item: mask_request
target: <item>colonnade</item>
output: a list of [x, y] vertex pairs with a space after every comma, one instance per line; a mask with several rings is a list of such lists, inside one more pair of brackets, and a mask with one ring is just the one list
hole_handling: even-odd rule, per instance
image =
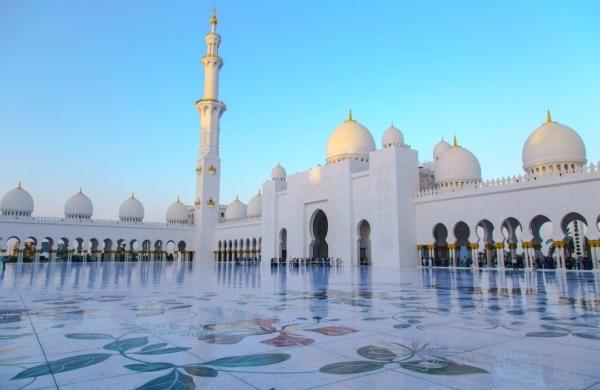
[[523, 218], [524, 223], [513, 216], [495, 223], [485, 218], [472, 224], [461, 220], [455, 223], [441, 222], [432, 227], [432, 242], [417, 244], [417, 253], [422, 266], [463, 267], [477, 268], [481, 267], [503, 269], [509, 267], [532, 269], [566, 269], [585, 270], [600, 269], [600, 216], [587, 216], [571, 211], [561, 217], [552, 219], [543, 215], [537, 215], [529, 219]]
[[194, 259], [194, 251], [187, 251], [185, 241], [181, 241], [177, 244], [172, 241], [167, 241], [164, 249], [162, 240], [155, 241], [153, 245], [149, 240], [144, 240], [140, 246], [138, 240], [115, 240], [117, 245], [113, 245], [113, 240], [107, 239], [100, 241], [94, 238], [85, 240], [79, 238], [75, 239], [69, 239], [63, 238], [55, 240], [47, 237], [40, 240], [30, 236], [24, 240], [14, 236], [4, 240], [0, 237], [0, 257], [5, 257], [18, 262], [63, 261], [156, 261], [177, 260], [190, 261]]
[[252, 238], [228, 240], [219, 240], [217, 244], [217, 249], [213, 250], [214, 261], [234, 261], [244, 259], [261, 260], [261, 249], [262, 241], [260, 237], [258, 238]]

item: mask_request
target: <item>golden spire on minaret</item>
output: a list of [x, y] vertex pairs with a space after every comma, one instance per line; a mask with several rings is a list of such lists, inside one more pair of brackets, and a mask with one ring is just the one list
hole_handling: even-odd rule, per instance
[[454, 135], [453, 138], [453, 145], [451, 146], [455, 147], [459, 147], [460, 145], [458, 144], [456, 135]]
[[350, 108], [349, 111], [347, 121], [353, 121], [352, 112], [352, 111]]
[[551, 110], [547, 109], [547, 114], [546, 123], [551, 123], [553, 122], [550, 111]]
[[212, 15], [210, 19], [211, 29], [214, 32], [216, 29], [216, 25], [217, 27], [218, 22], [216, 14], [216, 8], [213, 8], [213, 10]]

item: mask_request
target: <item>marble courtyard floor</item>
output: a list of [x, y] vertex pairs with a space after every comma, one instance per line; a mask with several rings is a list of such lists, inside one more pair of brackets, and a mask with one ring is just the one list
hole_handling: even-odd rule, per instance
[[537, 388], [573, 389], [600, 388], [600, 273], [585, 272], [536, 272], [393, 269], [379, 267], [291, 269], [207, 263], [59, 263], [51, 264], [8, 264], [0, 279], [0, 389], [60, 388], [65, 389], [245, 389], [297, 389], [320, 388], [342, 389], [439, 388], [478, 389], [491, 388], [522, 389]]

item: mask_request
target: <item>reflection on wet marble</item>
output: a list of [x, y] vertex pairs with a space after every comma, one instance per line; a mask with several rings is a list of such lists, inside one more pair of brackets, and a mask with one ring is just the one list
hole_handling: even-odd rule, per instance
[[385, 389], [393, 387], [432, 388], [600, 388], [600, 273], [591, 273], [391, 269], [374, 266], [366, 268], [277, 268], [206, 263], [97, 263], [47, 264], [9, 264], [0, 276], [0, 389], [28, 388], [103, 389], [109, 388], [176, 389], [211, 388], [304, 389], [308, 388]]

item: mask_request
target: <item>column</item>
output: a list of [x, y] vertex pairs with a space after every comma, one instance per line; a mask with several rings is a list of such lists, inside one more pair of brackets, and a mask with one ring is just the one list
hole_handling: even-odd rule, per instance
[[529, 242], [525, 241], [522, 241], [523, 255], [525, 264], [524, 265], [526, 270], [527, 270], [531, 269], [531, 262], [528, 247], [529, 249]]
[[479, 247], [479, 244], [477, 243], [471, 243], [470, 245], [471, 251], [472, 267], [475, 268], [479, 268], [478, 259], [478, 253], [477, 251]]
[[486, 261], [486, 265], [488, 268], [492, 267], [493, 257], [493, 252], [495, 249], [495, 247], [493, 243], [486, 243], [485, 247]]
[[40, 260], [40, 256], [42, 248], [41, 243], [38, 243], [34, 249], [34, 262], [39, 262]]
[[499, 242], [495, 244], [497, 260], [497, 268], [499, 269], [503, 269], [505, 268], [504, 259], [504, 250], [503, 252], [504, 247], [504, 243], [503, 242]]
[[557, 268], [560, 269], [565, 269], [564, 256], [564, 245], [563, 241], [559, 240], [555, 240], [553, 243], [554, 248], [555, 248], [554, 252], [554, 256], [556, 260]]
[[592, 265], [592, 270], [598, 270], [599, 266], [598, 268], [597, 260], [600, 244], [600, 240], [589, 240], [590, 248], [591, 251], [590, 256], [591, 261]]

